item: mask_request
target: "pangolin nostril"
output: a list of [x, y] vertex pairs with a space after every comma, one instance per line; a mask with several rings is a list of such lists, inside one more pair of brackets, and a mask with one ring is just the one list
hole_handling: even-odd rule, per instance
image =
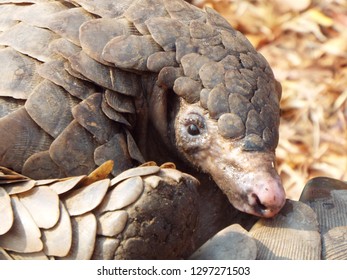
[[262, 204], [258, 196], [254, 193], [253, 192], [252, 197], [253, 197], [255, 201], [254, 206], [258, 207], [261, 211], [264, 211], [268, 209], [264, 204]]

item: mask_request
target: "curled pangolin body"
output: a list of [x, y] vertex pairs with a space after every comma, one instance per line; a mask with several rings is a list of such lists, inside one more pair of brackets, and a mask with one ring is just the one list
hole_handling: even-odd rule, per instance
[[[28, 1], [22, 2], [2, 1], [0, 5], [0, 59], [2, 63], [0, 71], [0, 164], [34, 179], [63, 178], [67, 176], [82, 176], [89, 173], [109, 159], [115, 162], [111, 174], [115, 176], [145, 161], [145, 150], [141, 144], [151, 135], [146, 134], [147, 123], [149, 118], [162, 135], [169, 129], [166, 124], [165, 91], [174, 91], [190, 102], [199, 100], [192, 94], [184, 94], [179, 81], [185, 79], [188, 85], [192, 83], [202, 85], [197, 68], [190, 69], [188, 53], [192, 52], [199, 56], [200, 66], [215, 61], [216, 57], [204, 58], [206, 53], [223, 48], [219, 34], [216, 38], [213, 30], [211, 39], [202, 37], [189, 27], [190, 23], [196, 26], [198, 32], [199, 24], [210, 25], [209, 29], [233, 29], [211, 9], [206, 13], [181, 1], [103, 1]], [[127, 246], [109, 236], [104, 238], [104, 244], [112, 244], [107, 257], [128, 258], [158, 258], [185, 257], [191, 249], [184, 250], [184, 244], [191, 244], [191, 236], [181, 236], [182, 251], [173, 248], [163, 255], [158, 253], [162, 238], [167, 238], [164, 230], [152, 245], [134, 246], [136, 239]], [[208, 221], [204, 218], [199, 230], [195, 230], [201, 243], [214, 232], [229, 223], [230, 204], [216, 191], [212, 191], [204, 202], [198, 202], [211, 217]], [[145, 234], [141, 226], [133, 227], [132, 236], [153, 236]], [[173, 209], [167, 204], [167, 211], [150, 209], [154, 215], [159, 212], [170, 216]], [[181, 221], [193, 225], [194, 217], [187, 219], [191, 215], [184, 215]], [[148, 204], [158, 207], [154, 196], [147, 196]], [[94, 243], [92, 236], [87, 243], [91, 248]], [[207, 81], [209, 73], [205, 71], [203, 77]], [[208, 92], [206, 88], [203, 95], [207, 101]], [[37, 249], [20, 253], [37, 253]], [[36, 238], [40, 227], [35, 225]], [[206, 48], [197, 48], [198, 44], [204, 44]], [[214, 111], [218, 110], [216, 106], [209, 105]], [[65, 208], [61, 208], [59, 213], [66, 213]], [[149, 252], [155, 252], [155, 256], [148, 256]], [[139, 248], [147, 248], [145, 254]], [[131, 246], [138, 248], [132, 253]], [[157, 105], [159, 99], [165, 100]], [[14, 248], [7, 248], [14, 253]], [[203, 223], [209, 224], [207, 229]], [[160, 232], [160, 228], [152, 227]], [[192, 203], [187, 209], [196, 204]]]
[[[172, 106], [168, 101], [170, 95], [174, 94], [188, 104], [198, 104], [217, 125], [216, 133], [251, 155], [274, 152], [278, 138], [280, 88], [268, 64], [241, 33], [235, 30], [219, 15], [210, 8], [203, 11], [180, 0], [136, 0], [10, 1], [2, 0], [0, 6], [0, 164], [23, 174], [19, 174], [6, 168], [0, 169], [0, 259], [148, 259], [187, 258], [197, 247], [196, 236], [201, 235], [200, 243], [234, 218], [228, 208], [216, 207], [221, 201], [216, 193], [209, 194], [203, 202], [199, 201], [197, 182], [193, 177], [175, 170], [171, 164], [158, 167], [152, 164], [131, 169], [147, 160], [146, 145], [156, 145], [146, 141], [149, 136], [147, 129], [148, 123], [154, 126], [165, 144], [170, 134], [167, 117]], [[318, 219], [311, 209], [301, 203], [288, 202], [281, 212], [272, 220], [260, 219], [248, 233], [236, 225], [219, 233], [214, 241], [198, 250], [191, 258], [221, 258], [220, 249], [211, 250], [211, 244], [225, 245], [225, 234], [236, 231], [237, 241], [231, 245], [229, 252], [237, 251], [236, 258], [261, 258], [318, 259], [321, 253], [318, 226], [323, 234], [323, 258], [343, 258], [343, 235], [346, 226], [344, 212], [338, 214], [337, 222], [327, 226], [327, 214], [321, 214], [325, 206], [346, 204], [342, 190], [334, 190], [323, 198], [303, 197], [304, 201], [317, 211]], [[256, 194], [246, 189], [240, 197], [248, 199], [258, 214], [267, 209]], [[201, 225], [201, 209], [210, 212], [211, 219]], [[265, 179], [277, 189], [272, 170]], [[258, 194], [268, 201], [272, 199], [261, 187]], [[279, 210], [283, 203], [278, 203], [270, 211]], [[255, 173], [253, 178], [259, 178], [264, 173]], [[207, 179], [202, 184], [209, 185], [213, 184]], [[241, 181], [250, 179], [241, 175]], [[268, 158], [269, 165], [273, 167], [273, 162]], [[340, 206], [332, 209], [346, 209]]]

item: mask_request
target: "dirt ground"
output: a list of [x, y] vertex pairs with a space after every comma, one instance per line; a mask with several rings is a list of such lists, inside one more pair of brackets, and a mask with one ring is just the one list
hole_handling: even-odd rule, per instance
[[241, 31], [266, 58], [270, 64], [276, 77], [282, 84], [280, 139], [277, 153], [278, 169], [282, 178], [289, 198], [298, 199], [305, 183], [311, 178], [319, 176], [325, 176], [347, 181], [347, 0], [293, 0], [289, 1], [275, 0], [194, 0], [194, 4], [202, 7], [206, 5], [215, 9], [223, 15], [231, 24], [235, 28]]

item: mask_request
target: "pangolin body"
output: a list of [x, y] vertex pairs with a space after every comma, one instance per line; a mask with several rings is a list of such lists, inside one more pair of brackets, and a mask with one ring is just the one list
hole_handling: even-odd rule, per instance
[[[280, 87], [266, 61], [240, 32], [236, 31], [213, 9], [201, 10], [181, 0], [94, 1], [90, 0], [62, 1], [5, 1], [0, 4], [0, 115], [0, 165], [35, 179], [58, 178], [88, 174], [108, 160], [115, 162], [111, 172], [114, 177], [146, 161], [154, 160], [160, 163], [175, 159], [196, 170], [194, 174], [207, 173], [213, 180], [223, 192], [232, 205], [242, 211], [259, 216], [270, 217], [275, 216], [284, 204], [285, 196], [279, 177], [275, 170], [275, 150], [278, 140]], [[230, 219], [227, 213], [218, 213], [226, 220]], [[211, 200], [219, 201], [214, 194]], [[215, 216], [212, 210], [204, 209]]]

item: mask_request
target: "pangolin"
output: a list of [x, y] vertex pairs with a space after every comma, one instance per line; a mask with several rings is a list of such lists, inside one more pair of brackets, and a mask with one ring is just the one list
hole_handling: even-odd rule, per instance
[[[128, 169], [149, 161], [160, 163], [174, 162], [179, 169], [198, 178], [207, 189], [208, 197], [201, 197], [200, 212], [209, 212], [215, 222], [217, 213], [225, 221], [231, 218], [220, 204], [226, 198], [233, 207], [249, 214], [267, 218], [275, 216], [285, 203], [285, 193], [275, 166], [275, 151], [278, 141], [281, 88], [265, 58], [255, 50], [248, 40], [213, 9], [201, 10], [181, 0], [130, 0], [18, 1], [2, 0], [0, 6], [0, 132], [0, 165], [37, 180], [88, 174], [108, 160], [114, 161], [112, 176], [117, 177]], [[205, 241], [214, 229], [206, 229]], [[208, 199], [215, 209], [206, 209]], [[214, 184], [224, 193], [221, 197]]]

